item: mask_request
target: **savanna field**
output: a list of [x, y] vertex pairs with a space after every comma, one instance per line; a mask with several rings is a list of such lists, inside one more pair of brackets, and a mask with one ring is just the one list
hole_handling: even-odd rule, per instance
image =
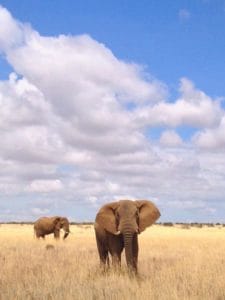
[[45, 241], [34, 239], [32, 225], [8, 225], [2, 224], [0, 228], [0, 300], [17, 299], [73, 299], [77, 300], [112, 299], [166, 299], [170, 300], [177, 299], [212, 299], [220, 300], [225, 299], [225, 227], [220, 226], [196, 228], [197, 227], [184, 228], [180, 225], [169, 227], [155, 225], [149, 228], [139, 236], [139, 277], [132, 277], [128, 275], [125, 263], [124, 252], [122, 259], [122, 267], [120, 271], [113, 270], [103, 273], [99, 267], [99, 260], [95, 240], [93, 225], [72, 225], [70, 229], [73, 233], [64, 241], [55, 242], [52, 235], [47, 236]]

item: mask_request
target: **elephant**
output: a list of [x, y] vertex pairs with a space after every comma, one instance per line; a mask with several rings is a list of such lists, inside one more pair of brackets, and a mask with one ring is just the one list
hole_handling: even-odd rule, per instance
[[125, 254], [128, 270], [137, 275], [138, 251], [138, 234], [145, 230], [145, 228], [151, 225], [160, 217], [160, 213], [158, 209], [151, 201], [145, 200], [138, 200], [134, 201], [130, 200], [121, 200], [109, 203], [101, 207], [96, 216], [95, 222], [94, 224], [96, 240], [101, 266], [106, 267], [106, 262], [109, 267], [109, 253], [111, 254], [112, 260], [112, 265], [117, 266], [121, 266], [121, 253], [125, 247]]
[[42, 217], [37, 220], [34, 224], [34, 231], [37, 238], [43, 237], [42, 238], [44, 239], [46, 234], [47, 235], [53, 233], [54, 233], [54, 237], [55, 239], [59, 239], [60, 237], [60, 230], [62, 227], [65, 233], [64, 234], [63, 240], [64, 239], [68, 236], [70, 232], [69, 227], [69, 222], [67, 218], [65, 217], [53, 216], [55, 217]]

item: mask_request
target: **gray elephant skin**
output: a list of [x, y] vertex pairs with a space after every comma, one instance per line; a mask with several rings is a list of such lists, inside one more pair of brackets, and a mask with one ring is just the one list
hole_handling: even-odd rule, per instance
[[34, 231], [37, 238], [43, 237], [42, 238], [44, 239], [46, 234], [47, 235], [53, 233], [55, 239], [59, 239], [60, 237], [60, 229], [63, 229], [64, 231], [64, 235], [63, 239], [64, 239], [69, 235], [70, 231], [69, 226], [69, 222], [67, 218], [65, 217], [55, 216], [53, 217], [42, 217], [37, 220], [34, 224]]
[[160, 216], [160, 213], [158, 209], [151, 201], [145, 200], [138, 200], [134, 201], [128, 200], [120, 200], [120, 201], [109, 203], [103, 206], [96, 215], [95, 224], [94, 224], [96, 239], [101, 265], [105, 266], [109, 264], [109, 252], [112, 257], [112, 264], [115, 266], [121, 265], [121, 253], [125, 247], [125, 254], [128, 270], [137, 273], [138, 253], [138, 234], [145, 230], [149, 226], [153, 224]]

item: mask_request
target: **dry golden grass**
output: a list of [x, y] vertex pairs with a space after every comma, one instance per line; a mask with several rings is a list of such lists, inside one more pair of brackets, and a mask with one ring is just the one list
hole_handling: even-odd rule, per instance
[[128, 276], [123, 255], [122, 267], [121, 271], [111, 270], [104, 275], [99, 268], [99, 261], [95, 241], [93, 226], [71, 226], [72, 235], [65, 241], [55, 242], [52, 236], [48, 236], [46, 241], [36, 241], [33, 236], [33, 227], [29, 225], [0, 225], [0, 295], [0, 300], [29, 299], [64, 299], [86, 300], [111, 299], [166, 299], [170, 300], [177, 299], [211, 299], [219, 300], [225, 299], [225, 228], [196, 228], [186, 229], [174, 227], [153, 226], [139, 236], [139, 271], [140, 275], [136, 278]]

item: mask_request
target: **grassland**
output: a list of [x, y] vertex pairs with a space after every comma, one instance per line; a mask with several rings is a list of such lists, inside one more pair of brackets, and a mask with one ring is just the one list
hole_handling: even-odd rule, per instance
[[[225, 228], [211, 227], [184, 229], [180, 227], [167, 227], [156, 225], [147, 230], [139, 236], [139, 271], [140, 275], [136, 278], [129, 277], [126, 271], [125, 261], [123, 255], [122, 268], [120, 272], [111, 270], [105, 274], [101, 272], [95, 242], [93, 227], [85, 225], [71, 227], [72, 234], [64, 241], [55, 242], [52, 236], [48, 236], [46, 241], [38, 241], [33, 238], [33, 225], [0, 225], [0, 300], [29, 299], [65, 299], [81, 300], [116, 299], [166, 299], [170, 300], [177, 299], [207, 299], [220, 300], [225, 299]], [[47, 250], [45, 246], [49, 244], [55, 246]]]

